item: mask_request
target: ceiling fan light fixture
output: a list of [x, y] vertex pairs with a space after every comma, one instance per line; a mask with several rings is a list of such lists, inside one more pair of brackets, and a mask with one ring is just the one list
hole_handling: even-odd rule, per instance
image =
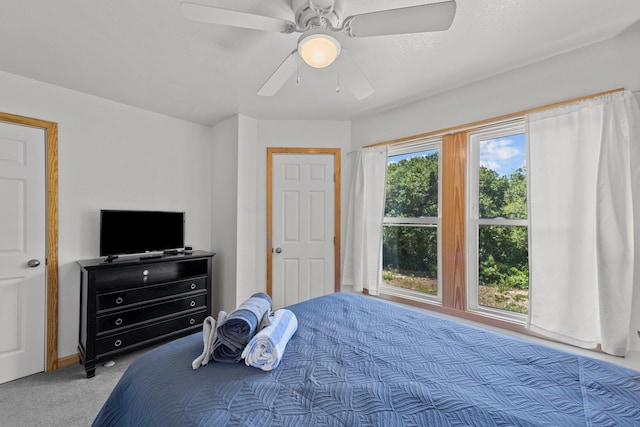
[[336, 38], [329, 34], [327, 30], [320, 28], [306, 33], [301, 36], [298, 43], [298, 51], [300, 56], [307, 65], [316, 68], [324, 68], [332, 64], [340, 54], [341, 50], [340, 42]]

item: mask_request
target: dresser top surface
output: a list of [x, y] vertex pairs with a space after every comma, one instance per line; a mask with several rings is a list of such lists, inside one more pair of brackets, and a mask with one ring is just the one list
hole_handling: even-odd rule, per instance
[[157, 263], [173, 261], [178, 261], [211, 257], [215, 256], [215, 253], [205, 251], [195, 250], [190, 253], [180, 252], [176, 254], [147, 255], [123, 256], [117, 258], [111, 261], [106, 261], [107, 257], [103, 257], [92, 259], [81, 260], [76, 262], [84, 269], [97, 269], [128, 266], [151, 263]]

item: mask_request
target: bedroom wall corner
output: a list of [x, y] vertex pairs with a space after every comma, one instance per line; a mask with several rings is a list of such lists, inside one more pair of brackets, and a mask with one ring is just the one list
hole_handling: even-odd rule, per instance
[[341, 187], [342, 221], [344, 221], [345, 191], [344, 179], [349, 173], [346, 155], [350, 146], [350, 121], [259, 120], [243, 115], [236, 115], [212, 127], [212, 218], [212, 250], [216, 252], [214, 278], [215, 285], [213, 307], [214, 315], [221, 309], [230, 310], [256, 292], [266, 292], [266, 147], [328, 147], [341, 149], [341, 169], [343, 181]]
[[103, 208], [181, 210], [186, 212], [186, 239], [195, 247], [208, 249], [210, 245], [210, 186], [209, 173], [210, 159], [209, 128], [60, 87], [0, 71], [0, 111], [57, 122], [59, 126], [58, 150], [59, 172], [59, 216], [58, 359], [76, 354], [78, 340], [79, 298], [79, 270], [76, 260], [99, 257], [99, 210]]
[[260, 288], [266, 290], [266, 256], [264, 251], [266, 239], [266, 202], [267, 194], [265, 182], [267, 173], [266, 166], [267, 147], [325, 148], [341, 148], [340, 174], [341, 178], [340, 186], [341, 190], [340, 198], [341, 208], [340, 220], [343, 225], [340, 230], [341, 254], [343, 254], [344, 236], [344, 226], [346, 219], [346, 211], [348, 191], [348, 183], [350, 175], [350, 163], [347, 156], [351, 146], [351, 121], [341, 120], [258, 120], [257, 179], [259, 183], [257, 187], [257, 232], [256, 236], [258, 283]]
[[634, 91], [640, 90], [640, 56], [636, 54], [640, 46], [640, 20], [616, 37], [501, 73], [491, 77], [455, 88], [385, 111], [354, 119], [352, 126], [352, 150], [367, 145], [451, 127], [486, 119], [622, 87]]
[[258, 186], [265, 182], [257, 176], [258, 140], [258, 120], [240, 114], [238, 126], [238, 160], [237, 175], [238, 189], [237, 226], [236, 269], [236, 305], [247, 299], [256, 292], [265, 292], [264, 288], [259, 285], [259, 272], [256, 260], [264, 247], [256, 241], [257, 231], [257, 200]]
[[258, 273], [255, 261], [258, 249], [255, 243], [257, 223], [256, 219], [257, 187], [259, 180], [256, 175], [257, 147], [257, 120], [241, 114], [232, 117], [212, 127], [213, 150], [212, 155], [212, 247], [216, 254], [215, 261], [213, 301], [213, 315], [222, 310], [229, 312], [255, 292], [264, 291], [259, 285], [257, 277]]
[[239, 135], [238, 125], [240, 116], [235, 115], [214, 126], [211, 131], [212, 144], [211, 167], [211, 250], [217, 254], [214, 258], [212, 305], [212, 312], [215, 317], [220, 310], [227, 310], [235, 308], [236, 300], [235, 290], [236, 276], [237, 234], [237, 209], [238, 205], [237, 190], [238, 139]]

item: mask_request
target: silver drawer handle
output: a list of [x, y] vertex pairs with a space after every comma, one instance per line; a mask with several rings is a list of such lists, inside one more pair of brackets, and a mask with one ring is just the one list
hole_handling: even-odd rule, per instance
[[196, 302], [195, 301], [191, 301], [190, 303], [190, 307], [194, 307], [196, 306]]
[[190, 320], [190, 325], [194, 325], [196, 322], [196, 320], [192, 318]]
[[120, 347], [122, 345], [122, 341], [118, 339], [119, 340], [114, 341], [116, 342], [114, 343], [115, 347]]
[[118, 326], [122, 324], [123, 322], [124, 321], [120, 318], [117, 318], [115, 321], [115, 325]]
[[119, 297], [115, 300], [116, 304], [122, 304], [124, 300], [123, 299], [122, 297]]
[[192, 290], [196, 289], [197, 285], [194, 283], [191, 284], [191, 288]]

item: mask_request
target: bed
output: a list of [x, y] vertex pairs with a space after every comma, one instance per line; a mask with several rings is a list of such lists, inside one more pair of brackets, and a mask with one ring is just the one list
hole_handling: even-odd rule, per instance
[[190, 364], [203, 350], [202, 334], [198, 333], [160, 346], [138, 357], [129, 367], [95, 419], [94, 426], [492, 426], [640, 426], [640, 372], [602, 361], [558, 350], [412, 310], [377, 298], [349, 293], [336, 293], [289, 306], [298, 319], [298, 330], [288, 344], [280, 365], [268, 372], [241, 364], [210, 363], [196, 370]]

